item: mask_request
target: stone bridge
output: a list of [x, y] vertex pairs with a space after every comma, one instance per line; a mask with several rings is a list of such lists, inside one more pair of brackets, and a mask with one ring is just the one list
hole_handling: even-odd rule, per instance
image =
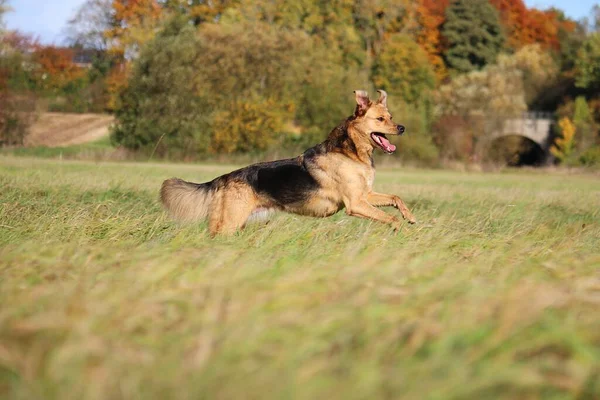
[[521, 117], [507, 118], [501, 123], [501, 127], [495, 130], [491, 137], [492, 141], [505, 136], [521, 136], [526, 138], [537, 144], [547, 157], [554, 138], [552, 128], [554, 121], [551, 113], [540, 113], [530, 112], [522, 115]]

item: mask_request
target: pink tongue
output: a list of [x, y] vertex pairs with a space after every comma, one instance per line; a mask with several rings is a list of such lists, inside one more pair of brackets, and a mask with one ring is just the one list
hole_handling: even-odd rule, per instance
[[379, 138], [381, 141], [381, 142], [386, 149], [387, 150], [392, 152], [396, 150], [396, 146], [390, 143], [388, 139], [382, 136], [379, 136]]

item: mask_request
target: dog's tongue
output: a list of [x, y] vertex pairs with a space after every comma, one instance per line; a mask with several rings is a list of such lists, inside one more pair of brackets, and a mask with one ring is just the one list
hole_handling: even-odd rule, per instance
[[379, 136], [379, 138], [381, 141], [381, 143], [386, 150], [386, 151], [393, 152], [396, 150], [396, 146], [390, 143], [390, 142], [387, 138], [383, 136]]

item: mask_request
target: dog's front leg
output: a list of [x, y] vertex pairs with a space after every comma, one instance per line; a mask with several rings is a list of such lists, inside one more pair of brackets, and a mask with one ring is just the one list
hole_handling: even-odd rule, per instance
[[398, 230], [400, 226], [400, 221], [396, 217], [386, 213], [383, 211], [376, 208], [367, 201], [365, 200], [360, 201], [352, 202], [346, 205], [346, 213], [351, 216], [353, 216], [370, 219], [392, 225], [394, 230]]
[[367, 197], [368, 202], [374, 206], [393, 206], [399, 210], [405, 220], [412, 224], [417, 223], [415, 218], [400, 197], [393, 195], [371, 192]]

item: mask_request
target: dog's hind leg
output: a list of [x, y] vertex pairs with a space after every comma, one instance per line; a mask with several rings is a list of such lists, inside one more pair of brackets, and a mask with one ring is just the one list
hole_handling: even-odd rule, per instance
[[244, 226], [244, 224], [257, 206], [257, 199], [252, 189], [246, 184], [242, 182], [231, 182], [224, 187], [218, 194], [215, 199], [215, 203], [209, 219], [209, 230], [211, 235], [222, 234], [232, 234]]
[[393, 195], [371, 192], [369, 194], [367, 199], [370, 204], [374, 206], [392, 206], [398, 209], [401, 213], [403, 217], [407, 221], [412, 224], [417, 223], [415, 218], [400, 197]]

